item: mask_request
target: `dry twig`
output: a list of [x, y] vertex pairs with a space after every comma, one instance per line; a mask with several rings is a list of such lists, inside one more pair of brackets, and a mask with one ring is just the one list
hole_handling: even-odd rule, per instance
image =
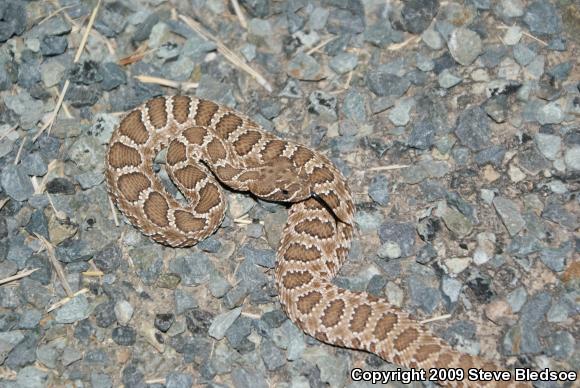
[[[70, 84], [70, 81], [67, 79], [64, 84], [59, 96], [57, 103], [49, 119], [40, 129], [33, 139], [34, 143], [42, 133], [48, 128], [49, 134], [53, 125], [56, 120], [58, 113], [61, 107], [65, 96], [67, 91]], [[93, 25], [97, 15], [99, 9], [101, 4], [101, 0], [98, 0], [96, 5], [91, 15], [86, 29], [84, 33], [74, 58], [73, 63], [77, 63], [79, 61], [87, 41], [88, 37]]]
[[46, 311], [48, 313], [54, 310], [55, 309], [60, 307], [64, 305], [69, 302], [77, 296], [88, 292], [89, 291], [86, 287], [74, 293], [70, 296], [68, 296], [57, 302], [49, 307]]
[[179, 82], [163, 78], [150, 76], [146, 75], [137, 75], [133, 77], [143, 83], [151, 83], [173, 88], [175, 89], [184, 90], [194, 89], [198, 87], [198, 83], [188, 82]]
[[244, 29], [247, 29], [247, 23], [244, 15], [240, 7], [238, 0], [231, 0], [232, 5], [237, 16], [240, 24]]
[[15, 275], [1, 279], [0, 280], [0, 285], [2, 285], [10, 282], [16, 280], [26, 277], [38, 270], [40, 268], [36, 268], [28, 270], [27, 270]]
[[74, 297], [74, 294], [67, 280], [63, 269], [55, 255], [54, 248], [52, 244], [42, 236], [36, 233], [35, 232], [36, 237], [41, 241], [47, 252], [47, 255], [59, 278], [62, 286], [66, 293], [69, 298]]
[[382, 166], [372, 167], [367, 170], [369, 171], [384, 171], [400, 169], [411, 167], [408, 165], [390, 165], [388, 166]]
[[184, 15], [179, 15], [179, 18], [187, 24], [191, 28], [201, 36], [206, 39], [215, 43], [220, 53], [229, 61], [234, 65], [250, 75], [263, 87], [269, 92], [272, 92], [273, 88], [265, 78], [250, 66], [239, 56], [232, 51], [220, 41], [208, 32], [198, 23], [192, 19]]
[[449, 319], [452, 316], [449, 314], [439, 316], [430, 318], [419, 322], [421, 324], [423, 324], [436, 321]]

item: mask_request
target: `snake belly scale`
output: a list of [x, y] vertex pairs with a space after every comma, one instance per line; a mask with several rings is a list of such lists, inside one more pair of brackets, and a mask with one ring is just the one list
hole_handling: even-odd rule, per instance
[[[345, 179], [337, 168], [324, 156], [304, 146], [275, 137], [243, 114], [211, 101], [186, 96], [155, 97], [126, 115], [112, 135], [106, 155], [106, 179], [110, 195], [120, 210], [137, 228], [157, 242], [174, 247], [192, 246], [213, 233], [221, 223], [225, 212], [226, 201], [219, 186], [224, 185], [238, 191], [249, 192], [262, 199], [292, 203], [277, 254], [275, 277], [281, 304], [291, 320], [309, 335], [329, 344], [371, 352], [390, 362], [413, 368], [453, 367], [492, 370], [501, 369], [497, 364], [456, 351], [404, 312], [382, 299], [363, 292], [353, 292], [334, 285], [331, 281], [346, 259], [353, 234], [354, 203]], [[153, 160], [162, 148], [167, 148], [166, 169], [169, 176], [188, 201], [186, 206], [171, 196], [153, 170]], [[484, 384], [465, 381], [445, 383], [454, 386], [475, 386]], [[509, 381], [506, 386], [517, 385]]]

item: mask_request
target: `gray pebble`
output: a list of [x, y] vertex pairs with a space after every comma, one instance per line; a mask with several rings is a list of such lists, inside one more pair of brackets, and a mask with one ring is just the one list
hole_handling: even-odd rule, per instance
[[290, 78], [289, 78], [286, 84], [283, 89], [279, 94], [279, 96], [283, 97], [294, 98], [301, 98], [303, 95], [298, 82], [297, 80]]
[[347, 118], [356, 122], [360, 124], [367, 120], [366, 105], [365, 96], [354, 89], [350, 89], [346, 94], [341, 109], [345, 116]]
[[448, 69], [444, 69], [438, 76], [438, 82], [441, 87], [447, 89], [457, 85], [463, 81], [463, 78], [460, 77], [454, 74]]
[[481, 39], [477, 33], [466, 28], [461, 27], [454, 30], [451, 34], [448, 44], [449, 50], [454, 59], [463, 66], [467, 66], [473, 62], [482, 52], [482, 43]]
[[567, 320], [569, 316], [569, 310], [568, 306], [564, 303], [558, 301], [554, 301], [550, 309], [547, 313], [547, 318], [548, 322], [557, 323], [563, 322]]
[[174, 292], [175, 308], [176, 314], [179, 315], [183, 314], [186, 311], [196, 307], [198, 305], [195, 299], [187, 292], [177, 287]]
[[557, 248], [545, 248], [540, 251], [539, 259], [550, 269], [555, 272], [560, 272], [564, 271], [566, 267], [567, 257], [573, 252], [574, 246], [573, 242], [571, 240], [563, 243]]
[[286, 358], [283, 352], [278, 348], [274, 344], [271, 340], [263, 340], [260, 346], [260, 353], [267, 370], [272, 371], [280, 368], [286, 364]]
[[66, 36], [45, 36], [41, 41], [40, 49], [43, 56], [47, 57], [52, 56], [59, 55], [65, 52], [68, 46], [68, 42]]
[[37, 368], [33, 366], [27, 366], [18, 371], [16, 378], [16, 387], [42, 388], [46, 386], [49, 375], [47, 371]]
[[382, 243], [389, 241], [395, 242], [401, 248], [401, 257], [407, 257], [413, 254], [415, 247], [415, 229], [412, 224], [408, 223], [385, 222], [380, 227], [379, 232], [379, 236]]
[[210, 336], [218, 340], [220, 340], [225, 336], [226, 332], [240, 315], [241, 313], [241, 306], [232, 310], [228, 311], [216, 316], [212, 322], [208, 332]]
[[410, 301], [411, 305], [421, 308], [425, 313], [430, 314], [436, 309], [440, 302], [441, 298], [441, 294], [439, 290], [433, 287], [428, 286], [429, 282], [424, 279], [424, 277], [415, 275], [411, 275], [407, 281], [409, 292]]
[[515, 18], [520, 17], [524, 14], [524, 5], [521, 0], [500, 0], [494, 8], [494, 12], [495, 12], [501, 17], [505, 19]]
[[131, 319], [133, 315], [134, 310], [132, 305], [128, 301], [124, 300], [120, 300], [115, 303], [114, 310], [117, 321], [119, 324], [124, 326], [128, 324]]
[[260, 374], [255, 371], [250, 371], [244, 368], [237, 368], [232, 371], [231, 375], [233, 383], [235, 388], [268, 388], [269, 386], [267, 381]]
[[198, 285], [207, 282], [209, 279], [211, 270], [214, 268], [206, 254], [199, 252], [194, 252], [185, 257], [179, 257], [172, 260], [169, 265], [169, 268], [171, 272], [179, 274], [184, 285]]
[[507, 300], [510, 305], [511, 309], [514, 313], [518, 313], [526, 302], [528, 297], [526, 290], [522, 287], [518, 287], [507, 296]]
[[462, 144], [475, 151], [480, 150], [490, 145], [490, 125], [488, 116], [482, 108], [478, 106], [467, 109], [459, 115], [457, 127], [455, 129], [455, 133]]
[[412, 98], [404, 98], [399, 100], [395, 103], [395, 107], [390, 111], [388, 116], [390, 121], [397, 126], [404, 126], [409, 122], [410, 118], [410, 113], [411, 109], [415, 106], [415, 100]]
[[514, 202], [507, 198], [503, 197], [497, 197], [493, 199], [493, 204], [503, 223], [506, 228], [511, 236], [516, 235], [525, 225], [525, 221], [522, 216], [518, 207]]
[[414, 124], [408, 139], [407, 143], [410, 147], [419, 149], [424, 150], [428, 149], [432, 146], [435, 137], [436, 129], [431, 122], [426, 120], [422, 120]]
[[485, 102], [483, 106], [485, 111], [494, 121], [498, 123], [502, 123], [506, 121], [508, 112], [508, 105], [507, 107], [508, 100], [506, 95], [501, 94], [491, 98]]
[[358, 59], [357, 55], [348, 52], [344, 52], [337, 55], [330, 60], [329, 65], [332, 70], [339, 74], [343, 74], [347, 73], [351, 71], [356, 67], [358, 63]]
[[431, 28], [429, 28], [424, 31], [421, 36], [422, 41], [429, 47], [434, 50], [439, 50], [444, 47], [443, 46], [444, 41], [438, 31], [435, 30]]
[[6, 359], [4, 365], [13, 370], [17, 370], [35, 362], [37, 358], [36, 353], [36, 349], [38, 345], [38, 340], [37, 335], [32, 332], [25, 334], [24, 338], [11, 350]]
[[533, 60], [536, 55], [534, 51], [530, 49], [528, 45], [520, 43], [513, 47], [513, 55], [518, 64], [522, 66], [526, 66]]
[[185, 373], [172, 372], [167, 375], [165, 382], [165, 388], [192, 388], [194, 380], [192, 375]]
[[503, 159], [506, 153], [506, 149], [500, 145], [494, 145], [478, 152], [475, 156], [474, 160], [476, 164], [482, 166], [489, 163], [499, 168], [502, 165]]
[[561, 360], [566, 359], [574, 353], [576, 349], [576, 342], [573, 336], [569, 332], [563, 331], [558, 331], [551, 334], [547, 337], [548, 348], [547, 346], [547, 353], [552, 356], [556, 358]]
[[108, 375], [104, 373], [96, 372], [92, 372], [90, 376], [90, 382], [92, 387], [95, 388], [112, 388], [112, 378]]
[[383, 69], [377, 69], [367, 72], [366, 83], [367, 87], [375, 94], [380, 97], [389, 96], [400, 97], [407, 91], [410, 86], [410, 82], [407, 78], [400, 77]]
[[562, 30], [562, 19], [560, 14], [554, 6], [550, 2], [538, 0], [528, 5], [523, 19], [532, 34], [549, 35], [559, 34]]
[[561, 123], [564, 119], [564, 113], [561, 108], [559, 103], [555, 101], [556, 102], [550, 102], [546, 104], [537, 111], [536, 117], [538, 122], [543, 125], [548, 124], [557, 124]]
[[321, 119], [325, 121], [332, 122], [336, 121], [337, 117], [336, 108], [337, 102], [337, 98], [332, 95], [322, 91], [315, 91], [310, 94], [309, 99], [309, 104], [308, 108], [309, 112], [318, 115]]
[[67, 366], [81, 359], [82, 359], [83, 355], [81, 352], [73, 348], [67, 346], [63, 350], [61, 358], [61, 363], [62, 361], [63, 366]]
[[554, 199], [548, 199], [546, 204], [542, 213], [542, 218], [549, 220], [570, 228], [577, 228], [577, 218], [578, 218], [575, 214], [571, 213], [560, 203]]
[[136, 332], [133, 328], [126, 326], [119, 326], [114, 328], [112, 332], [112, 338], [115, 343], [122, 346], [130, 346], [134, 344], [136, 340]]
[[451, 303], [455, 303], [458, 299], [463, 285], [459, 280], [446, 276], [442, 278], [441, 290], [447, 297]]
[[433, 18], [437, 15], [439, 8], [439, 0], [411, 0], [405, 2], [401, 12], [402, 23], [405, 30], [413, 34], [418, 34], [423, 32], [430, 24]]
[[292, 77], [300, 80], [309, 81], [316, 81], [322, 79], [323, 75], [322, 70], [320, 65], [313, 57], [302, 52], [300, 52], [292, 58], [288, 64], [287, 70], [287, 74]]
[[564, 157], [564, 160], [568, 168], [574, 171], [580, 171], [580, 148], [579, 146], [575, 146], [570, 148], [566, 150]]
[[69, 324], [87, 318], [89, 314], [90, 310], [90, 306], [86, 297], [84, 294], [81, 294], [76, 296], [70, 301], [61, 307], [56, 310], [55, 318], [56, 322], [61, 323], [65, 323]]
[[375, 202], [384, 207], [388, 205], [390, 197], [389, 194], [389, 189], [388, 180], [385, 175], [378, 175], [373, 177], [370, 183], [368, 191], [369, 195]]
[[20, 317], [18, 324], [18, 328], [22, 329], [27, 330], [35, 329], [38, 325], [43, 315], [41, 311], [33, 308], [29, 308], [24, 311]]

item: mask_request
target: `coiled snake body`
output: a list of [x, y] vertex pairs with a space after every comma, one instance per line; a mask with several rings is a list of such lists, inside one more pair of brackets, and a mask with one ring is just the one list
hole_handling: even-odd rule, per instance
[[[276, 138], [244, 115], [214, 102], [186, 96], [154, 98], [127, 114], [113, 133], [106, 157], [106, 179], [110, 195], [119, 208], [142, 232], [158, 242], [175, 247], [191, 246], [213, 233], [222, 221], [226, 203], [218, 182], [238, 191], [248, 191], [262, 199], [292, 203], [277, 256], [275, 276], [282, 306], [290, 319], [308, 334], [324, 342], [344, 347], [369, 351], [388, 361], [412, 368], [453, 367], [492, 370], [500, 369], [495, 363], [457, 352], [403, 312], [386, 301], [363, 292], [354, 292], [338, 287], [331, 282], [346, 258], [353, 233], [354, 204], [344, 177], [326, 157], [304, 146]], [[184, 206], [169, 194], [153, 170], [153, 160], [159, 151], [167, 146], [166, 171], [190, 204]], [[466, 379], [449, 384], [475, 386]]]

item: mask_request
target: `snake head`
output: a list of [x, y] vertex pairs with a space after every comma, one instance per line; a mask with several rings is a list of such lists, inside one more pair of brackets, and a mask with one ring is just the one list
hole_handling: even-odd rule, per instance
[[254, 180], [248, 184], [249, 191], [260, 198], [268, 201], [287, 202], [298, 202], [311, 197], [311, 186], [307, 177], [299, 173], [291, 162], [283, 159], [258, 167], [259, 178]]

